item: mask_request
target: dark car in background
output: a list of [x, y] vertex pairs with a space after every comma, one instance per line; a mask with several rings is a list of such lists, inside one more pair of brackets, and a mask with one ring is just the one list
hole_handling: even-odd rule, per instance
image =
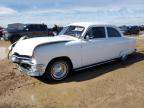
[[11, 42], [12, 43], [13, 43], [20, 39], [21, 37], [26, 36], [28, 38], [38, 37], [45, 36], [53, 36], [53, 35], [52, 31], [47, 28], [47, 25], [43, 24], [25, 24], [18, 23], [14, 24], [9, 24], [7, 28], [4, 32], [4, 37], [3, 35], [4, 40], [7, 40]]
[[139, 34], [140, 30], [141, 29], [137, 26], [132, 26], [124, 32], [125, 35], [138, 34]]
[[140, 28], [140, 31], [144, 31], [144, 25], [142, 25], [138, 28]]
[[124, 25], [119, 27], [123, 34], [126, 35], [132, 35], [133, 34], [137, 35], [141, 32], [139, 31], [144, 31], [144, 25], [138, 26], [128, 26]]

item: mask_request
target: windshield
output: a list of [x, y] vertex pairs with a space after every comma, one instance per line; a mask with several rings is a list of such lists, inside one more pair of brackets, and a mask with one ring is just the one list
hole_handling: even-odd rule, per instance
[[78, 26], [68, 26], [64, 28], [63, 29], [59, 34], [60, 35], [68, 35], [79, 38], [82, 34], [84, 30], [84, 27]]
[[7, 28], [9, 30], [23, 30], [25, 27], [25, 25], [23, 24], [9, 24]]

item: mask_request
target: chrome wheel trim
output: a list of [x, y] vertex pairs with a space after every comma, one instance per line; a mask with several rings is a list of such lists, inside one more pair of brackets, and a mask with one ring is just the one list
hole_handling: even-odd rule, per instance
[[64, 62], [57, 62], [53, 64], [51, 68], [51, 74], [53, 78], [58, 80], [62, 79], [67, 75], [68, 71], [68, 65]]

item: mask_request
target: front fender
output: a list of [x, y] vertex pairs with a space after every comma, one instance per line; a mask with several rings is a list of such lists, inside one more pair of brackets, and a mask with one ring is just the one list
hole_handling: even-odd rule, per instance
[[71, 60], [73, 67], [73, 68], [77, 68], [81, 66], [82, 62], [81, 64], [81, 45], [79, 44], [70, 45], [69, 42], [63, 42], [63, 43], [47, 44], [41, 45], [35, 48], [33, 55], [33, 56], [36, 60], [37, 64], [43, 64], [45, 65], [45, 69], [46, 68], [49, 62], [54, 59], [60, 57], [67, 57]]

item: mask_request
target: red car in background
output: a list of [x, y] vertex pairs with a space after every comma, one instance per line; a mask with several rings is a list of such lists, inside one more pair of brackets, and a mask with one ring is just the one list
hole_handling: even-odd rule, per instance
[[3, 29], [4, 28], [0, 27], [0, 38], [4, 37], [3, 36]]

